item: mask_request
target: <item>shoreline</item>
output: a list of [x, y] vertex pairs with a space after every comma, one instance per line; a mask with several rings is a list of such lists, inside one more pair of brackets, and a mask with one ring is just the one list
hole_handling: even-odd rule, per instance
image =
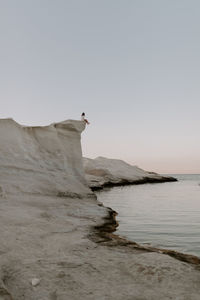
[[[135, 249], [142, 250], [149, 252], [155, 252], [165, 254], [184, 262], [185, 262], [199, 266], [200, 264], [200, 257], [196, 256], [192, 254], [188, 254], [176, 251], [163, 248], [159, 248], [151, 246], [144, 246], [119, 235], [114, 233], [119, 225], [118, 221], [116, 219], [118, 213], [109, 207], [105, 207], [108, 209], [108, 216], [103, 218], [104, 219], [104, 223], [98, 226], [94, 226], [94, 230], [95, 234], [94, 240], [98, 243], [105, 243], [110, 245], [108, 246], [114, 246], [118, 245], [123, 246], [130, 246]], [[94, 187], [90, 189], [93, 191], [102, 190], [105, 188], [109, 187], [111, 188], [117, 186], [136, 185], [150, 183], [154, 183], [175, 182], [179, 180], [173, 177], [163, 177], [161, 178], [149, 178], [147, 177], [133, 182], [123, 181], [117, 183], [113, 183], [109, 182], [100, 187]], [[98, 202], [98, 196], [97, 199]], [[97, 239], [100, 238], [100, 240]]]
[[173, 250], [171, 250], [163, 248], [158, 248], [151, 246], [144, 246], [119, 235], [114, 233], [119, 225], [115, 217], [119, 214], [117, 212], [113, 210], [109, 207], [104, 207], [108, 209], [108, 216], [104, 217], [104, 223], [100, 225], [96, 226], [93, 227], [93, 233], [89, 234], [89, 238], [96, 242], [97, 243], [104, 245], [113, 247], [114, 246], [124, 246], [129, 247], [135, 250], [143, 250], [147, 252], [156, 252], [156, 253], [168, 255], [180, 261], [195, 265], [200, 267], [200, 257], [191, 254], [187, 254]]

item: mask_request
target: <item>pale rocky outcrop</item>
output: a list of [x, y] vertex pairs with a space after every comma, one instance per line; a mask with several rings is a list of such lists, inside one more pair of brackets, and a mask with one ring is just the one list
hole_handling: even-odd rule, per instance
[[[87, 300], [167, 300], [171, 299], [184, 300], [199, 300], [200, 290], [200, 273], [199, 269], [200, 259], [174, 253], [163, 254], [161, 250], [141, 246], [120, 238], [112, 233], [116, 226], [115, 213], [98, 202], [87, 186], [83, 173], [80, 139], [80, 134], [84, 127], [84, 123], [70, 120], [44, 127], [24, 127], [11, 120], [0, 120], [0, 268], [0, 300], [78, 300], [82, 299]], [[38, 279], [37, 284], [33, 284], [33, 279]]]
[[102, 188], [106, 186], [111, 186], [133, 184], [152, 183], [172, 181], [176, 181], [176, 179], [172, 177], [168, 176], [163, 176], [152, 172], [148, 172], [141, 169], [136, 166], [133, 166], [121, 160], [117, 159], [110, 159], [102, 157], [97, 157], [96, 159], [92, 159], [86, 158], [83, 159], [84, 169], [86, 174], [86, 178], [90, 187], [94, 190]]
[[81, 133], [85, 127], [85, 123], [80, 121], [69, 120], [62, 122], [52, 124], [48, 126], [32, 127], [22, 126], [11, 119], [0, 119], [0, 167], [1, 171], [0, 176], [0, 194], [5, 196], [7, 192], [14, 194], [23, 192], [32, 194], [51, 195], [62, 195], [66, 194], [84, 196], [90, 192], [85, 179], [82, 164], [82, 154], [80, 140]]

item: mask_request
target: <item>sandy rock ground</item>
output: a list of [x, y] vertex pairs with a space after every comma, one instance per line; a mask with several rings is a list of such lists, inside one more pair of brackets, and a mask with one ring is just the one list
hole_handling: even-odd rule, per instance
[[[103, 224], [103, 218], [108, 217], [108, 209], [104, 208], [94, 197], [80, 199], [76, 198], [39, 196], [23, 194], [19, 196], [8, 195], [0, 198], [0, 276], [1, 280], [0, 299], [5, 300], [9, 299], [20, 300], [78, 300], [83, 299], [108, 300], [113, 299], [122, 300], [163, 300], [167, 299], [186, 300], [200, 300], [200, 273], [197, 266], [183, 262], [166, 255], [125, 246], [119, 243], [106, 242], [106, 238], [98, 237], [93, 227]], [[34, 287], [31, 283], [33, 278], [40, 279], [39, 284]]]

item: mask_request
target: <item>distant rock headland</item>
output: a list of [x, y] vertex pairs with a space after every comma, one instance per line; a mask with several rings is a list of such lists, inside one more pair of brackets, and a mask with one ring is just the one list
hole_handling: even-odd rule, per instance
[[123, 185], [135, 184], [154, 183], [166, 182], [177, 181], [177, 179], [173, 177], [169, 176], [164, 176], [157, 174], [153, 172], [148, 172], [141, 169], [136, 166], [133, 166], [121, 160], [115, 159], [110, 159], [102, 157], [99, 157], [95, 159], [84, 158], [83, 163], [87, 181], [90, 187], [93, 191], [98, 189], [102, 189], [104, 187], [109, 187]]

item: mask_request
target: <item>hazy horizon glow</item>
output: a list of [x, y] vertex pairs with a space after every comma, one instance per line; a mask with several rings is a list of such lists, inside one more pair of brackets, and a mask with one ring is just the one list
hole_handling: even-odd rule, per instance
[[0, 60], [1, 64], [0, 75], [1, 84], [0, 95], [1, 111], [0, 118], [11, 117], [20, 123], [30, 125], [43, 125], [68, 119], [79, 119], [83, 110], [91, 123], [82, 135], [83, 155], [93, 158], [99, 156], [122, 159], [147, 170], [163, 173], [200, 173], [200, 143], [199, 136], [200, 120], [199, 116], [200, 106], [200, 20], [199, 16], [200, 2], [196, 0], [100, 0], [60, 0], [56, 1], [50, 0], [10, 0], [0, 2], [0, 31], [1, 37]]

